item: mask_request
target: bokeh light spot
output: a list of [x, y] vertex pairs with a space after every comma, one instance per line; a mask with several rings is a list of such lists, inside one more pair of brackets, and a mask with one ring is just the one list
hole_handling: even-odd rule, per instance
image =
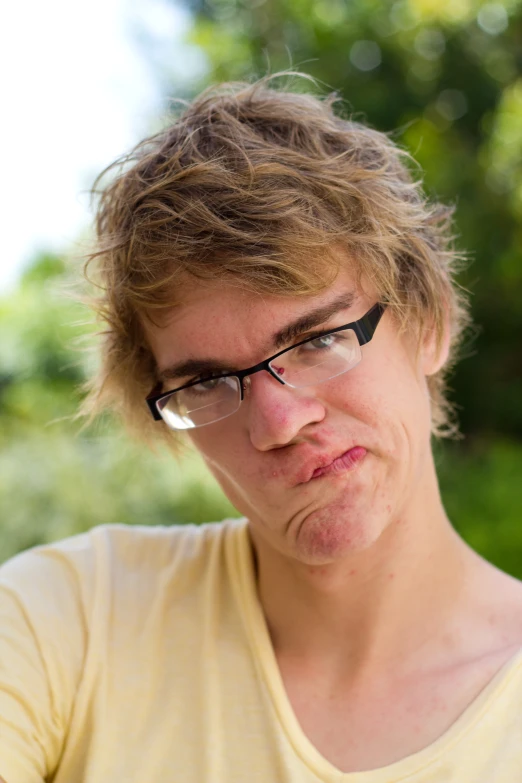
[[429, 28], [425, 28], [418, 33], [414, 41], [415, 50], [423, 57], [428, 60], [436, 60], [445, 52], [445, 38], [441, 31]]
[[468, 107], [467, 99], [462, 91], [454, 89], [448, 89], [441, 91], [436, 102], [436, 109], [442, 117], [450, 122], [457, 120], [466, 114]]
[[359, 40], [354, 43], [350, 52], [350, 60], [355, 67], [362, 71], [371, 71], [380, 65], [382, 61], [381, 50], [379, 46], [375, 41], [367, 40]]
[[508, 23], [508, 19], [507, 12], [503, 5], [499, 3], [488, 3], [481, 8], [478, 13], [477, 18], [478, 25], [487, 33], [494, 36], [499, 34], [506, 30]]

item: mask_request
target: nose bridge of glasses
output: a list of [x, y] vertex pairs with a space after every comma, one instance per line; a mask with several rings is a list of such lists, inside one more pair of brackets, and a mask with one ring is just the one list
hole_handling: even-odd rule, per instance
[[285, 385], [285, 382], [270, 365], [272, 360], [268, 359], [261, 363], [244, 371], [237, 376], [240, 382], [241, 394], [242, 399], [251, 387], [252, 381], [252, 376], [265, 370], [269, 375], [281, 384]]

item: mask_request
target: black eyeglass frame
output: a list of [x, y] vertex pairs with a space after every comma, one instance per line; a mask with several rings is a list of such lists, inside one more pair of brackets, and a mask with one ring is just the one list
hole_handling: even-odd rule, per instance
[[283, 385], [290, 385], [284, 379], [277, 375], [270, 365], [278, 357], [308, 342], [342, 331], [350, 329], [354, 331], [361, 347], [371, 340], [385, 310], [385, 305], [378, 303], [357, 321], [331, 329], [307, 338], [282, 350], [261, 362], [247, 369], [214, 376], [204, 377], [167, 392], [158, 393], [163, 383], [158, 383], [146, 398], [146, 402], [153, 417], [157, 421], [164, 419], [158, 409], [157, 403], [175, 393], [203, 382], [220, 378], [235, 377], [239, 379], [240, 393], [240, 403], [244, 398], [244, 378], [265, 369], [270, 375]]

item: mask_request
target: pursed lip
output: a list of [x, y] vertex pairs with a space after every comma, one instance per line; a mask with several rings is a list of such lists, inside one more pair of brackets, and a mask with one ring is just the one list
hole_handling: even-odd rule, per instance
[[333, 455], [331, 454], [317, 455], [308, 461], [306, 465], [301, 467], [300, 471], [296, 475], [295, 485], [306, 483], [321, 476], [334, 473], [341, 472], [352, 469], [363, 459], [367, 452], [365, 448], [357, 444]]

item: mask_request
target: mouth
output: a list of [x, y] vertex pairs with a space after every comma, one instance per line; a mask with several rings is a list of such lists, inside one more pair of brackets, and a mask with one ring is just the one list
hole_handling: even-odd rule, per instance
[[348, 471], [352, 470], [363, 460], [366, 455], [367, 451], [363, 446], [355, 446], [350, 449], [339, 456], [326, 465], [315, 468], [309, 477], [308, 481], [323, 477], [323, 476], [339, 474]]

